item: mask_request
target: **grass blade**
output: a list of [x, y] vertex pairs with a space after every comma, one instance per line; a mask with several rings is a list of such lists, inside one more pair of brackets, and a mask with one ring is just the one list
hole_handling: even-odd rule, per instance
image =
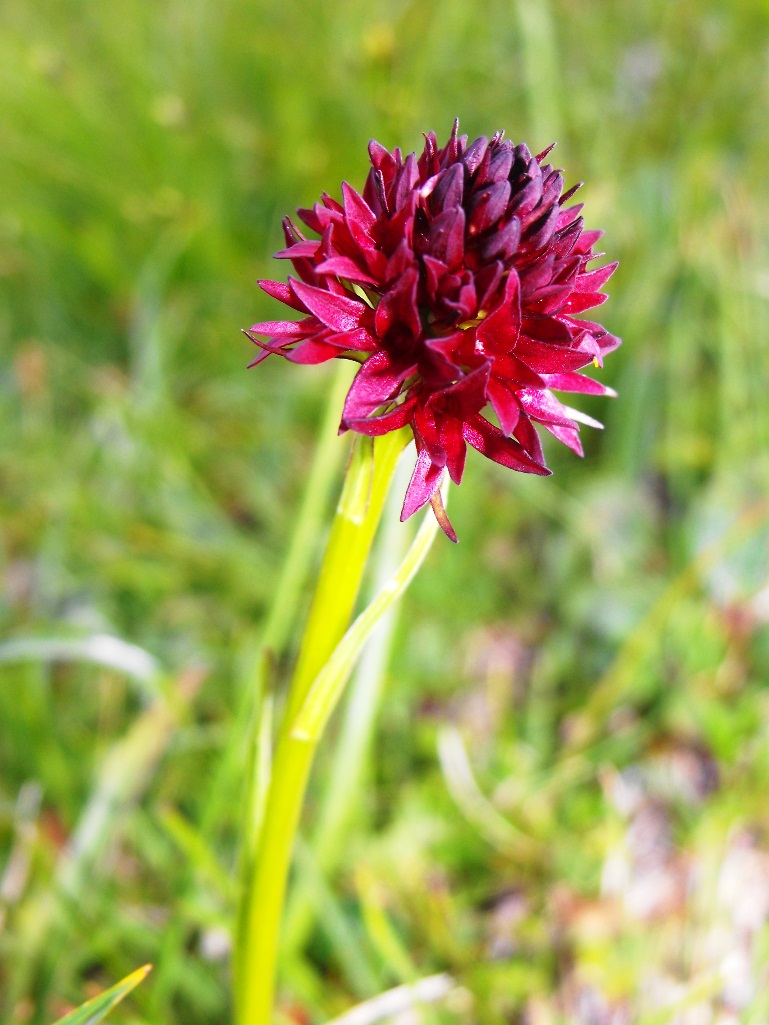
[[137, 986], [144, 980], [151, 970], [152, 965], [146, 965], [135, 971], [108, 990], [77, 1008], [59, 1020], [55, 1025], [94, 1025], [101, 1020]]

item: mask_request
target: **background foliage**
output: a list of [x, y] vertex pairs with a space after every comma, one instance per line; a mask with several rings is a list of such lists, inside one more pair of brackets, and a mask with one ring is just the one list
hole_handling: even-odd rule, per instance
[[[251, 351], [237, 331], [273, 311], [254, 284], [281, 243], [280, 216], [365, 175], [367, 139], [415, 149], [429, 127], [445, 138], [457, 113], [470, 137], [502, 128], [540, 150], [555, 138], [568, 181], [583, 179], [588, 225], [607, 228], [606, 249], [622, 261], [601, 320], [626, 340], [603, 374], [621, 398], [585, 402], [608, 428], [587, 438], [585, 463], [551, 445], [552, 479], [517, 477], [473, 459], [451, 506], [461, 545], [437, 542], [397, 628], [381, 714], [354, 815], [322, 857], [303, 844], [304, 924], [286, 944], [281, 1015], [289, 1022], [321, 1022], [389, 986], [448, 970], [458, 987], [431, 1021], [488, 1023], [761, 1022], [769, 1015], [766, 958], [769, 942], [768, 464], [769, 136], [769, 9], [763, 0], [660, 0], [620, 5], [591, 0], [406, 0], [315, 4], [242, 0], [31, 4], [7, 0], [0, 14], [0, 627], [0, 1018], [39, 1025], [148, 960], [154, 975], [111, 1016], [115, 1023], [201, 1025], [227, 1020], [228, 947], [245, 730], [263, 628], [296, 519], [333, 373], [272, 362], [246, 374]], [[316, 772], [306, 835], [334, 784], [330, 744]], [[302, 609], [303, 597], [272, 614], [279, 635]], [[309, 530], [299, 548], [315, 561], [323, 531]], [[291, 644], [270, 670], [278, 690], [292, 655]]]

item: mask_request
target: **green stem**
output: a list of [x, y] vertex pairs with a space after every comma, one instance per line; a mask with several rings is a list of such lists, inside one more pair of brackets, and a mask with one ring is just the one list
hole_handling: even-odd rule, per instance
[[318, 737], [310, 738], [292, 735], [293, 723], [315, 678], [328, 660], [349, 624], [372, 542], [395, 466], [407, 438], [400, 432], [371, 441], [357, 438], [347, 470], [344, 489], [331, 531], [292, 683], [273, 765], [251, 879], [247, 882], [237, 953], [237, 1004], [239, 1025], [272, 1025], [280, 927], [292, 850]]

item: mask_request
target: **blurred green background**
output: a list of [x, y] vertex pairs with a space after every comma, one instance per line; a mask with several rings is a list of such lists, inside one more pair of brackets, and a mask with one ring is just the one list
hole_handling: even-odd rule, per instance
[[[640, 4], [560, 0], [404, 0], [330, 4], [195, 0], [30, 3], [6, 0], [0, 13], [0, 736], [0, 1019], [41, 1025], [140, 964], [154, 961], [155, 973], [111, 1018], [122, 1025], [208, 1025], [228, 1021], [229, 940], [246, 731], [264, 629], [298, 517], [334, 368], [297, 368], [277, 359], [246, 373], [253, 349], [238, 330], [277, 311], [255, 285], [281, 244], [280, 217], [366, 175], [368, 138], [411, 151], [431, 127], [444, 141], [457, 114], [470, 138], [500, 129], [538, 151], [557, 138], [556, 162], [582, 189], [588, 227], [605, 227], [608, 256], [622, 261], [600, 319], [625, 342], [601, 375], [620, 398], [580, 403], [607, 426], [587, 436], [585, 462], [551, 443], [552, 479], [517, 476], [471, 456], [464, 484], [450, 496], [459, 547], [439, 538], [396, 624], [376, 730], [351, 726], [367, 765], [348, 814], [320, 842], [316, 825], [336, 799], [349, 810], [333, 739], [318, 761], [299, 860], [302, 888], [285, 948], [279, 1023], [320, 1023], [394, 985], [449, 971], [456, 986], [433, 1010], [399, 1020], [493, 1024], [764, 1023], [769, 1015], [769, 630], [769, 339], [769, 118], [769, 5], [763, 0], [649, 0]], [[316, 565], [347, 442], [329, 442], [316, 478], [325, 517], [304, 520], [295, 565]], [[268, 623], [277, 654], [268, 672], [279, 693], [310, 585], [299, 575]], [[370, 699], [380, 658], [368, 661]]]

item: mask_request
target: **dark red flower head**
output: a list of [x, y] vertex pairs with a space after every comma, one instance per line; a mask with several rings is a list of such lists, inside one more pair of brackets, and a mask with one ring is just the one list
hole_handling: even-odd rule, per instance
[[303, 316], [298, 320], [257, 323], [247, 333], [262, 350], [252, 366], [273, 352], [297, 363], [320, 363], [340, 356], [361, 363], [344, 404], [340, 428], [375, 437], [408, 425], [412, 429], [418, 455], [401, 514], [404, 520], [430, 501], [447, 535], [456, 539], [442, 507], [439, 486], [446, 470], [457, 485], [461, 481], [468, 443], [492, 460], [519, 471], [548, 475], [536, 423], [581, 455], [578, 421], [596, 423], [557, 400], [552, 390], [608, 395], [610, 389], [577, 372], [619, 346], [619, 339], [577, 315], [606, 301], [600, 290], [617, 264], [587, 270], [602, 231], [585, 231], [579, 205], [564, 207], [579, 185], [564, 193], [562, 173], [544, 162], [549, 149], [533, 158], [525, 144], [515, 146], [498, 132], [490, 141], [483, 136], [468, 146], [456, 123], [446, 147], [439, 149], [431, 131], [420, 158], [370, 142], [371, 168], [362, 195], [343, 182], [341, 203], [327, 195], [310, 210], [298, 210], [299, 219], [320, 238], [307, 238], [288, 217], [283, 221], [287, 246], [275, 256], [292, 262], [296, 275], [287, 282], [260, 281], [262, 289]]

